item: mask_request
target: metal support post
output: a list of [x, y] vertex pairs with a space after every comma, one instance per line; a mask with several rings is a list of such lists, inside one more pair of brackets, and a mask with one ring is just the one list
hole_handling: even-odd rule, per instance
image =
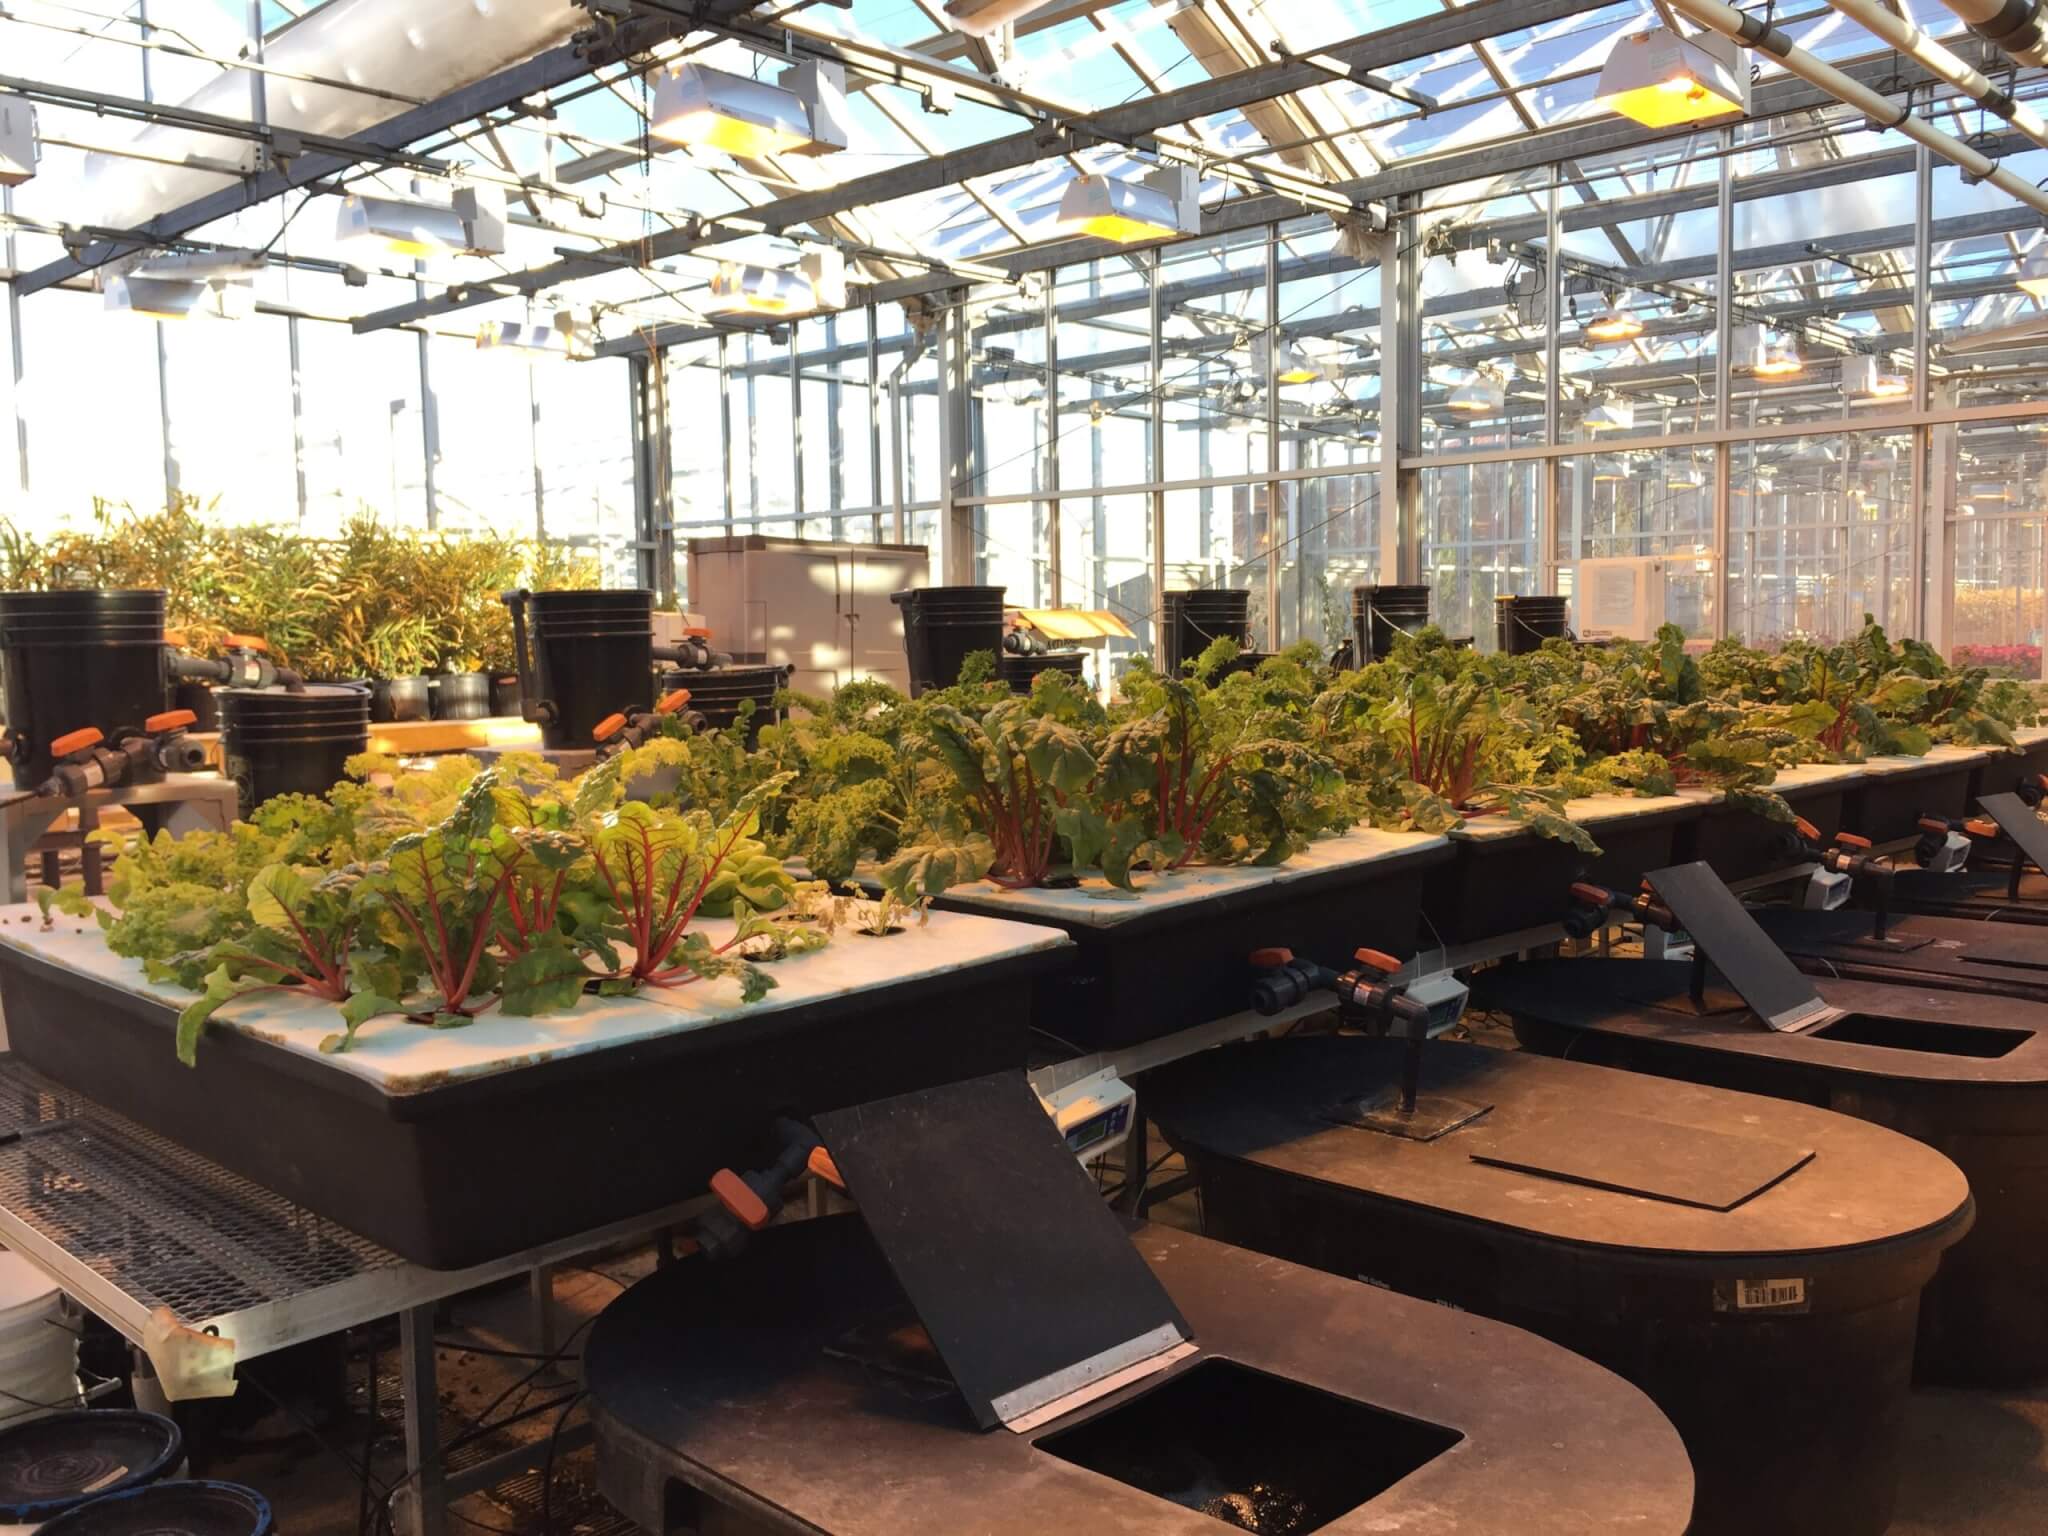
[[[1266, 335], [1264, 376], [1261, 382], [1266, 406], [1267, 473], [1276, 476], [1265, 483], [1266, 515], [1266, 597], [1267, 605], [1266, 650], [1277, 652], [1282, 649], [1280, 617], [1281, 565], [1285, 548], [1286, 520], [1282, 514], [1279, 447], [1280, 418], [1277, 362], [1282, 344], [1279, 310], [1277, 228], [1268, 224], [1265, 230], [1265, 269]], [[1137, 1155], [1144, 1156], [1141, 1143]]]
[[438, 1433], [438, 1395], [434, 1335], [435, 1304], [428, 1303], [404, 1309], [399, 1315], [401, 1378], [405, 1409], [405, 1434], [408, 1494], [402, 1505], [408, 1536], [444, 1536], [446, 1529], [446, 1494]]
[[[1732, 422], [1732, 386], [1731, 351], [1733, 331], [1733, 131], [1726, 128], [1719, 131], [1718, 190], [1718, 234], [1716, 258], [1715, 426], [1727, 429]], [[1713, 602], [1712, 637], [1718, 640], [1729, 635], [1730, 606], [1732, 477], [1735, 455], [1726, 441], [1715, 444], [1712, 514]]]

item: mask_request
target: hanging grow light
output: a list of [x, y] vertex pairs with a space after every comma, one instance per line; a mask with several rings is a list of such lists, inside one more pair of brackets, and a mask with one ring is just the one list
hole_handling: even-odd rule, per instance
[[1596, 104], [1652, 128], [1668, 127], [1751, 110], [1751, 83], [1747, 65], [1733, 41], [1709, 32], [1686, 37], [1664, 26], [1622, 38], [1613, 45], [1603, 66], [1595, 96]]
[[1625, 467], [1621, 461], [1609, 458], [1595, 460], [1592, 475], [1592, 483], [1596, 485], [1625, 483], [1629, 477]]
[[1752, 371], [1760, 378], [1789, 378], [1804, 374], [1804, 364], [1795, 341], [1788, 337], [1767, 337], [1761, 342]]
[[1643, 320], [1628, 307], [1626, 294], [1610, 300], [1603, 311], [1586, 324], [1584, 331], [1589, 339], [1606, 344], [1618, 343], [1641, 335], [1644, 329]]
[[688, 147], [714, 149], [737, 158], [758, 158], [785, 153], [824, 154], [845, 150], [849, 141], [842, 66], [813, 60], [782, 71], [775, 84], [688, 62], [658, 78], [647, 130], [656, 137]]
[[1845, 358], [1842, 365], [1842, 386], [1844, 394], [1852, 399], [1865, 400], [1897, 399], [1910, 391], [1910, 381], [1907, 377], [1883, 372], [1880, 358], [1864, 354], [1856, 354]]
[[154, 319], [243, 319], [255, 311], [253, 275], [266, 264], [262, 255], [238, 251], [151, 253], [104, 272], [101, 282], [104, 308], [113, 311], [126, 311]]
[[1494, 376], [1480, 372], [1454, 387], [1447, 396], [1446, 403], [1450, 409], [1475, 415], [1490, 413], [1501, 409], [1506, 401], [1504, 384]]
[[503, 197], [497, 188], [456, 187], [447, 203], [424, 198], [354, 193], [343, 197], [335, 239], [348, 247], [366, 247], [423, 260], [452, 253], [479, 255], [503, 254], [506, 246]]
[[705, 312], [715, 314], [747, 314], [767, 316], [794, 316], [844, 308], [847, 302], [844, 255], [831, 249], [808, 251], [794, 267], [785, 268], [746, 263], [722, 263], [711, 279]]
[[564, 310], [557, 313], [548, 321], [489, 321], [478, 329], [475, 345], [480, 350], [498, 350], [531, 360], [548, 358], [585, 360], [595, 356], [595, 335], [586, 312]]
[[1635, 423], [1634, 404], [1611, 393], [1604, 396], [1588, 410], [1583, 419], [1583, 424], [1588, 431], [1595, 432], [1623, 430], [1633, 430]]
[[1675, 491], [1686, 491], [1702, 489], [1704, 482], [1704, 477], [1699, 469], [1688, 466], [1684, 468], [1668, 471], [1665, 482], [1666, 488]]
[[1083, 175], [1068, 184], [1062, 196], [1055, 226], [1063, 233], [1087, 235], [1124, 244], [1200, 233], [1199, 178], [1191, 167], [1171, 166], [1155, 170], [1138, 181], [1098, 174]]
[[[1274, 352], [1272, 362], [1274, 379], [1281, 385], [1298, 385], [1314, 382], [1327, 376], [1325, 367], [1310, 356], [1302, 344], [1296, 341], [1282, 341]], [[1273, 345], [1267, 336], [1253, 338], [1249, 348], [1251, 368], [1255, 377], [1263, 379], [1267, 366], [1267, 352]]]

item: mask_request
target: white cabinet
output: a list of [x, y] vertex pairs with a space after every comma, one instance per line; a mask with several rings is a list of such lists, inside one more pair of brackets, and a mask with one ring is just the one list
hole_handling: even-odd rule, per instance
[[790, 686], [801, 692], [827, 694], [849, 680], [874, 677], [909, 692], [909, 677], [900, 609], [890, 601], [890, 592], [930, 584], [927, 547], [832, 542], [752, 535], [720, 539], [692, 539], [687, 544], [688, 609], [703, 616], [716, 647], [743, 663], [786, 665], [794, 669]]

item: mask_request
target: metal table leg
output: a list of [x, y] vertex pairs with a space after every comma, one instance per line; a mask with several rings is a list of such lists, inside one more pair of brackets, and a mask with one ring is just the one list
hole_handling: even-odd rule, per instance
[[438, 1430], [438, 1400], [434, 1338], [435, 1304], [429, 1303], [401, 1311], [401, 1371], [403, 1387], [408, 1496], [401, 1504], [406, 1516], [399, 1522], [410, 1536], [446, 1536], [446, 1494]]

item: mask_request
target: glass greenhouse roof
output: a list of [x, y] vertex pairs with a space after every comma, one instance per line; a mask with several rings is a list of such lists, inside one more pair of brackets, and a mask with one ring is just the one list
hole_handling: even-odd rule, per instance
[[[855, 301], [1019, 276], [1108, 251], [1058, 230], [1061, 196], [1078, 175], [1139, 176], [1162, 160], [1197, 166], [1211, 230], [1380, 200], [1392, 176], [1458, 249], [1425, 284], [1432, 346], [1499, 354], [1541, 336], [1544, 321], [1499, 300], [1516, 269], [1511, 247], [1543, 238], [1554, 167], [1564, 255], [1597, 287], [1606, 273], [1651, 272], [1644, 314], [1673, 323], [1698, 306], [1716, 246], [1717, 129], [1575, 158], [1568, 132], [1536, 163], [1527, 141], [1611, 118], [1592, 102], [1600, 66], [1617, 38], [1660, 22], [1661, 2], [1450, 5], [1449, 0], [1050, 0], [987, 39], [953, 30], [939, 0], [851, 0], [851, 4], [700, 8], [729, 20], [692, 31], [681, 7], [539, 0], [135, 0], [11, 0], [0, 16], [0, 83], [37, 101], [44, 147], [39, 175], [6, 195], [5, 258], [10, 271], [53, 278], [70, 248], [187, 208], [157, 232], [194, 246], [263, 251], [258, 300], [284, 312], [458, 331], [559, 306], [589, 307], [610, 338], [706, 326], [710, 283], [722, 262], [789, 266], [804, 245], [844, 251]], [[1847, 113], [1816, 110], [1738, 129], [1737, 179], [1838, 164], [1848, 173], [1828, 185], [1738, 203], [1739, 301], [1781, 307], [1792, 297], [1851, 339], [1899, 329], [1899, 308], [1855, 300], [1912, 281], [1912, 229], [1872, 243], [1911, 168], [1910, 147]], [[764, 81], [793, 60], [820, 56], [847, 64], [849, 143], [840, 153], [745, 156], [674, 146], [652, 135], [650, 71], [683, 58]], [[234, 192], [266, 167], [316, 153], [279, 126], [349, 148], [378, 143], [376, 124], [470, 87], [479, 57], [490, 75], [582, 36], [602, 46], [623, 9], [648, 46], [501, 97], [412, 137], [231, 210]], [[501, 255], [364, 256], [337, 243], [335, 192], [431, 193], [454, 178], [503, 189], [509, 222]], [[1947, 178], [1933, 252], [1940, 325], [2000, 324], [2040, 307], [2001, 282], [2039, 236], [2024, 219], [1992, 229], [2009, 198]], [[1198, 89], [1369, 38], [1370, 82], [1312, 71], [1313, 83], [1276, 94]], [[1816, 3], [1775, 17], [1804, 47], [1837, 64], [1888, 58], [1871, 34]], [[1670, 323], [1633, 345], [1642, 368], [1685, 367], [1703, 343], [1700, 330]], [[1906, 0], [1902, 12], [1936, 37], [1961, 30], [1939, 0]], [[1919, 109], [1959, 136], [1979, 132], [1977, 114], [1921, 97]], [[1060, 129], [1118, 106], [1138, 114], [1097, 134]], [[344, 106], [299, 126], [292, 106], [321, 92]], [[1829, 230], [1856, 231], [1856, 252], [1827, 250]], [[2035, 180], [2042, 152], [2008, 160]]]

